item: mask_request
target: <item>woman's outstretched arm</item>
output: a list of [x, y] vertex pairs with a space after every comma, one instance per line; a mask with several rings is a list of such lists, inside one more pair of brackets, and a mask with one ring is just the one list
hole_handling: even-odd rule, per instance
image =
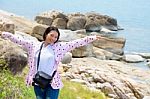
[[34, 54], [33, 49], [34, 45], [33, 47], [33, 41], [26, 40], [20, 37], [8, 32], [2, 32], [2, 38], [6, 39], [6, 38], [10, 40], [15, 43], [20, 45], [26, 49], [27, 49], [28, 53], [28, 59], [29, 71], [30, 71], [27, 77], [26, 81], [27, 85], [30, 85], [32, 83], [32, 79], [34, 72], [34, 67], [35, 69], [34, 64], [33, 52]]
[[20, 45], [28, 50], [30, 50], [33, 44], [34, 43], [28, 40], [26, 40], [9, 32], [2, 32], [2, 38], [6, 38], [10, 40], [15, 43]]
[[75, 48], [86, 45], [94, 41], [94, 40], [101, 39], [101, 36], [95, 36], [97, 35], [93, 36], [87, 36], [83, 38], [75, 40], [68, 42], [67, 42], [63, 44], [62, 45], [62, 51], [67, 52], [73, 50]]

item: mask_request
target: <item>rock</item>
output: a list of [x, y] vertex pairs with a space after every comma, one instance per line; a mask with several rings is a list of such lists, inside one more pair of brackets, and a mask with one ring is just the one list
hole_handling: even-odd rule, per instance
[[66, 42], [78, 39], [81, 37], [78, 37], [77, 33], [74, 31], [69, 30], [59, 29], [60, 35], [59, 41]]
[[75, 31], [77, 35], [78, 34], [87, 35], [86, 32], [86, 30], [84, 29], [80, 29], [82, 30], [77, 30]]
[[64, 65], [62, 66], [63, 68], [63, 72], [67, 72], [72, 66], [68, 65]]
[[92, 78], [93, 78], [93, 82], [98, 83], [104, 83], [105, 82], [101, 77], [100, 79], [99, 75], [95, 74], [94, 75]]
[[16, 36], [21, 38], [25, 40], [35, 41], [39, 41], [38, 40], [37, 38], [23, 32], [17, 31], [15, 31], [14, 35], [16, 35]]
[[84, 29], [84, 26], [86, 22], [85, 16], [73, 16], [70, 18], [69, 19], [67, 23], [67, 28], [71, 30], [77, 30]]
[[150, 53], [138, 53], [134, 52], [134, 54], [136, 54], [142, 56], [142, 57], [147, 59], [150, 58]]
[[64, 15], [62, 11], [50, 10], [51, 11], [46, 11], [40, 14], [40, 16], [47, 17], [49, 17], [53, 19], [53, 20], [57, 18], [62, 18], [66, 20], [67, 22], [67, 16], [65, 14]]
[[125, 61], [131, 63], [143, 62], [144, 61], [144, 57], [143, 59], [140, 55], [136, 55], [126, 54], [126, 56], [125, 54], [123, 58], [124, 60]]
[[73, 53], [67, 52], [61, 61], [63, 65], [64, 64], [69, 64], [71, 62], [72, 58], [72, 54]]
[[4, 31], [14, 33], [15, 29], [15, 27], [14, 23], [10, 20], [3, 18], [1, 19], [0, 17], [1, 22], [0, 20], [0, 31]]
[[65, 19], [61, 18], [55, 18], [57, 19], [53, 20], [52, 26], [54, 26], [60, 29], [66, 29], [67, 27], [66, 28], [67, 24], [67, 23]]
[[[119, 29], [117, 27], [117, 20], [113, 18], [106, 15], [102, 15], [98, 13], [92, 12], [88, 12], [90, 13], [86, 13], [85, 16], [87, 17], [87, 21], [88, 21], [90, 22], [86, 23], [85, 28], [87, 24], [88, 27], [88, 23], [92, 24], [91, 23], [93, 24], [92, 28], [93, 27], [95, 23], [95, 27], [99, 28], [99, 32], [101, 28], [99, 27], [103, 26], [114, 27], [112, 28], [106, 28], [110, 30], [114, 30]], [[116, 26], [116, 29], [115, 28]]]
[[89, 44], [85, 46], [82, 46], [71, 51], [73, 57], [86, 57], [93, 56], [93, 52], [92, 54], [93, 50], [93, 45], [91, 44]]
[[35, 27], [34, 25], [32, 32], [32, 36], [33, 36], [39, 39], [39, 40], [43, 40], [43, 34], [48, 26], [44, 25], [36, 25]]
[[123, 55], [123, 51], [124, 53], [123, 49], [125, 45], [125, 41], [127, 41], [123, 38], [112, 38], [102, 37], [101, 39], [97, 40], [92, 43], [94, 46], [108, 51], [118, 55]]
[[103, 28], [102, 26], [100, 31], [106, 33], [115, 33], [115, 32], [108, 29], [104, 27]]
[[14, 74], [16, 74], [22, 72], [23, 68], [27, 65], [27, 53], [21, 48], [17, 45], [7, 40], [4, 40], [0, 38], [0, 44], [1, 48], [0, 53], [0, 58], [4, 59], [7, 63], [8, 64], [7, 68]]
[[147, 59], [146, 62], [150, 62], [150, 59]]
[[106, 55], [98, 48], [94, 47], [93, 52], [94, 56], [99, 59], [104, 60], [106, 60]]
[[91, 18], [87, 18], [85, 26], [85, 29], [90, 32], [100, 32], [101, 29], [101, 25], [96, 22], [96, 20], [94, 20]]
[[115, 32], [113, 31], [118, 31], [118, 27], [113, 25], [104, 25], [106, 26], [102, 26], [106, 29], [107, 29], [107, 32], [109, 30]]
[[106, 82], [107, 83], [103, 83], [103, 87], [101, 89], [102, 92], [106, 94], [114, 94], [114, 92], [113, 88], [110, 84]]
[[52, 23], [53, 19], [49, 17], [41, 16], [39, 16], [39, 15], [35, 17], [35, 21], [40, 24], [49, 25], [49, 27]]
[[113, 53], [106, 50], [101, 49], [96, 47], [93, 47], [93, 53], [96, 58], [103, 60], [120, 60], [123, 58], [121, 56]]
[[142, 99], [150, 99], [150, 96], [144, 96], [144, 98]]
[[78, 79], [72, 79], [69, 81], [81, 83], [82, 84], [86, 84], [86, 81]]
[[150, 67], [150, 62], [147, 62], [146, 65]]
[[0, 21], [0, 31], [3, 31], [3, 22]]

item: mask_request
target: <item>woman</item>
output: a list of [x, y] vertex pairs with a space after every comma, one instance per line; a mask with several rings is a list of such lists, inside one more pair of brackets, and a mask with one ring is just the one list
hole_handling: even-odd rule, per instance
[[[58, 42], [60, 34], [58, 28], [54, 27], [48, 27], [45, 31], [43, 35], [43, 42], [28, 41], [28, 40], [21, 39], [18, 37], [17, 37], [11, 33], [5, 32], [2, 33], [2, 37], [5, 38], [7, 38], [16, 43], [27, 49], [28, 53], [29, 74], [28, 75], [26, 79], [26, 83], [27, 85], [31, 85], [33, 81], [33, 77], [34, 77], [38, 70], [42, 71], [50, 75], [51, 77], [54, 72], [56, 69], [56, 72], [50, 84], [45, 88], [44, 89], [42, 88], [37, 84], [34, 85], [34, 89], [36, 96], [37, 99], [57, 99], [59, 94], [59, 89], [63, 87], [62, 81], [61, 81], [59, 73], [57, 71], [58, 65], [59, 63], [62, 59], [66, 52], [73, 50], [75, 48], [86, 45], [91, 42], [97, 39], [99, 39], [102, 37], [100, 36], [88, 36], [84, 38], [79, 39], [69, 42], [66, 43], [62, 42]], [[37, 63], [39, 52], [40, 52], [40, 61], [38, 67], [39, 67], [37, 71]], [[41, 53], [40, 50], [40, 48], [41, 49]]]

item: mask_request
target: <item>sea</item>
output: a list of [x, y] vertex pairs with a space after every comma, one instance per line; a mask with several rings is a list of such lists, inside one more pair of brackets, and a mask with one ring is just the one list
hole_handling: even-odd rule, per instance
[[116, 31], [116, 36], [125, 38], [126, 39], [126, 43], [124, 48], [124, 52], [126, 53], [139, 52], [146, 53], [150, 53], [150, 1], [148, 0], [0, 0], [0, 9], [3, 10], [22, 16], [29, 19], [34, 20], [35, 16], [43, 12], [52, 10], [56, 10], [66, 13], [64, 14], [80, 12], [84, 14], [85, 13], [93, 11], [99, 13], [103, 15], [107, 15], [117, 19], [118, 25], [124, 29], [125, 30]]

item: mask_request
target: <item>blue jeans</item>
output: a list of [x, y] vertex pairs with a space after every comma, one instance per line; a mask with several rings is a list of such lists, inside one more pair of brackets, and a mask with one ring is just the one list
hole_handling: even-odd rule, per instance
[[59, 91], [59, 89], [53, 89], [49, 83], [49, 86], [47, 88], [43, 89], [37, 85], [34, 85], [34, 90], [36, 97], [36, 99], [58, 99]]

